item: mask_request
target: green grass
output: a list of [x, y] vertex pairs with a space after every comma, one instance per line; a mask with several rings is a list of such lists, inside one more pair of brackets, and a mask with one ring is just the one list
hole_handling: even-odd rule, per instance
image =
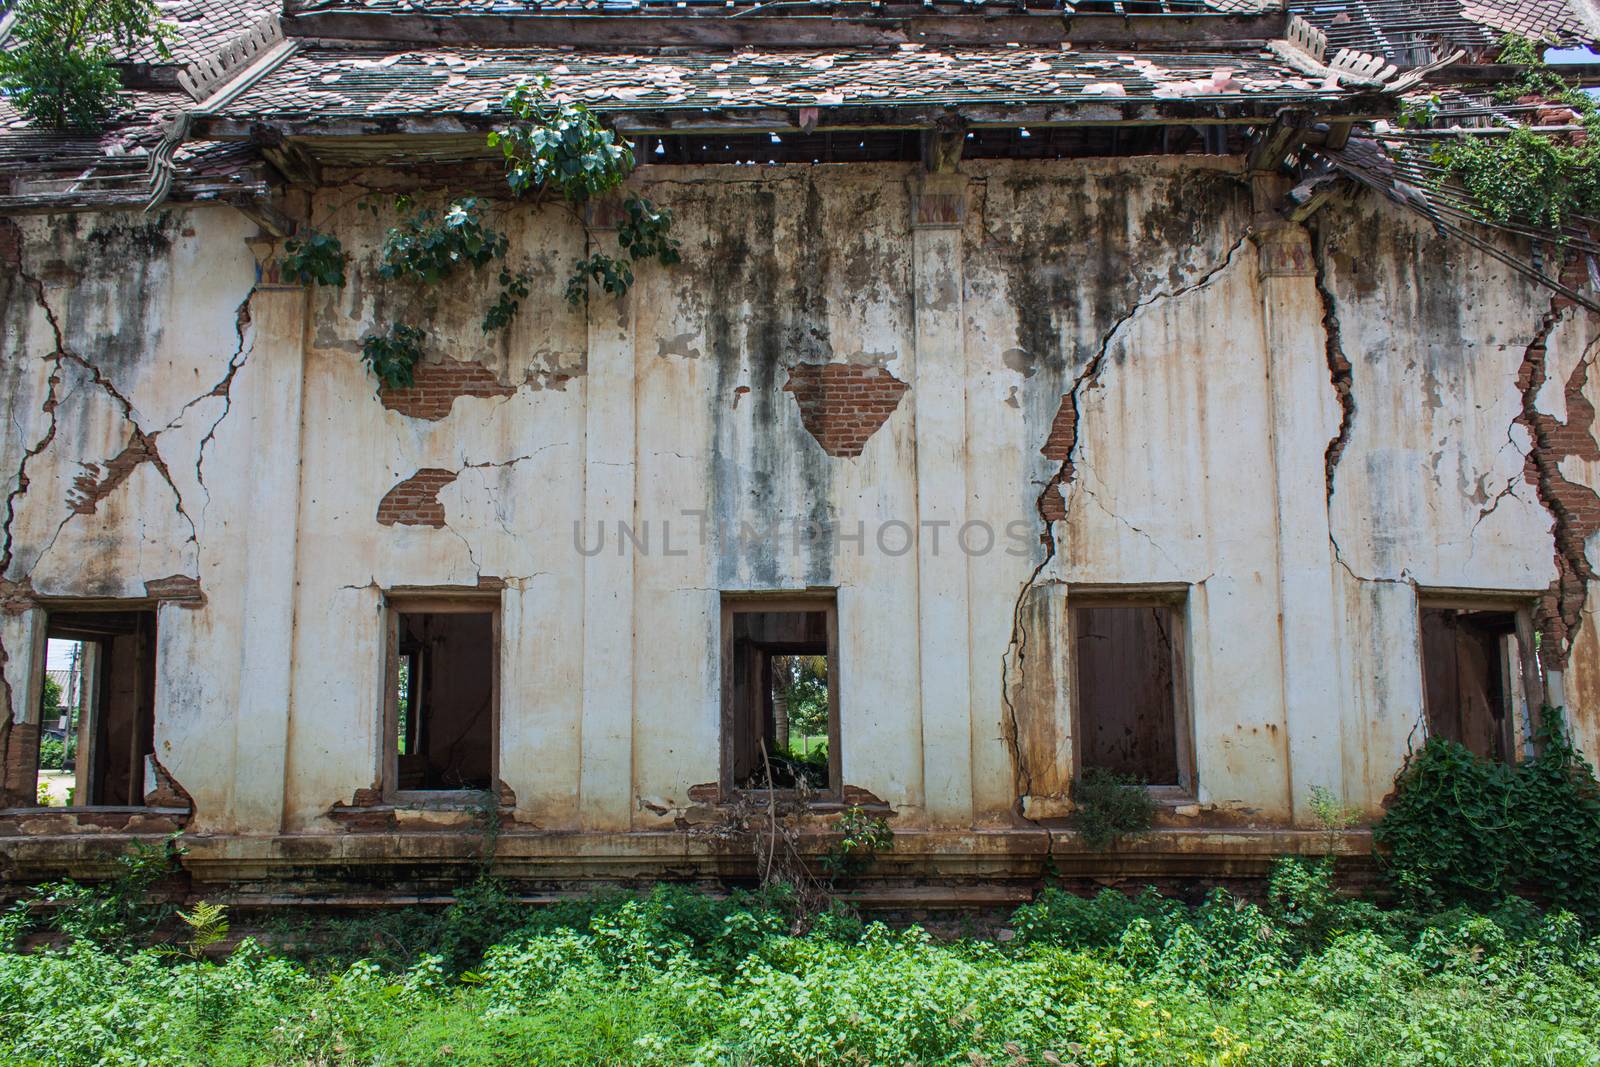
[[1285, 861], [1263, 907], [1217, 892], [1196, 908], [1148, 894], [1131, 899], [1108, 891], [1092, 901], [1050, 891], [1012, 917], [1012, 940], [939, 942], [917, 928], [893, 932], [837, 909], [812, 920], [805, 934], [782, 892], [720, 900], [665, 886], [639, 898], [615, 894], [540, 912], [515, 906], [493, 883], [479, 883], [451, 913], [418, 916], [417, 929], [449, 947], [461, 969], [416, 944], [402, 966], [316, 956], [285, 960], [248, 941], [220, 963], [196, 963], [79, 940], [66, 949], [31, 955], [0, 951], [0, 1062], [8, 1064], [298, 1065], [681, 1064], [759, 1067], [848, 1064], [1263, 1064], [1589, 1064], [1600, 1062], [1600, 947], [1571, 916], [1512, 902], [1487, 912], [1399, 913], [1336, 897], [1323, 867]]

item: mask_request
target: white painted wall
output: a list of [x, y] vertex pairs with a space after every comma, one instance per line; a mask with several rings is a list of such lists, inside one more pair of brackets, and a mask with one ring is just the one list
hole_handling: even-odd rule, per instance
[[[1549, 298], [1491, 260], [1444, 242], [1377, 201], [1328, 209], [1316, 219], [1357, 410], [1330, 499], [1321, 460], [1340, 413], [1325, 366], [1324, 306], [1310, 272], [1264, 270], [1247, 187], [1232, 161], [1199, 158], [964, 164], [965, 218], [918, 229], [911, 166], [647, 168], [637, 182], [677, 213], [684, 265], [644, 268], [625, 307], [598, 295], [585, 313], [560, 300], [563, 277], [585, 238], [565, 214], [504, 210], [514, 264], [534, 273], [534, 293], [511, 331], [486, 338], [478, 326], [490, 278], [416, 295], [375, 280], [376, 246], [385, 224], [353, 209], [348, 188], [318, 198], [355, 260], [348, 288], [301, 293], [256, 283], [251, 226], [227, 208], [18, 220], [22, 274], [9, 282], [0, 365], [6, 410], [0, 456], [11, 493], [28, 452], [5, 578], [41, 597], [143, 597], [145, 581], [181, 573], [201, 580], [205, 606], [161, 608], [157, 755], [197, 801], [197, 830], [334, 832], [327, 812], [377, 783], [385, 589], [502, 583], [500, 768], [523, 824], [555, 830], [660, 828], [718, 773], [718, 604], [722, 591], [838, 589], [844, 781], [894, 804], [903, 826], [1011, 826], [1016, 803], [1003, 694], [1021, 694], [1016, 714], [1050, 719], [1056, 760], [1071, 771], [1070, 683], [1027, 694], [1024, 676], [1065, 632], [1034, 634], [1033, 659], [1007, 662], [1018, 600], [1043, 558], [1036, 502], [1057, 465], [1040, 454], [1063, 396], [1105, 346], [1098, 374], [1079, 391], [1079, 440], [1054, 557], [1034, 582], [1057, 614], [1075, 584], [1185, 585], [1199, 802], [1227, 823], [1304, 821], [1304, 791], [1320, 783], [1375, 811], [1421, 712], [1415, 586], [1539, 592], [1554, 578], [1548, 514], [1521, 476], [1526, 448], [1516, 371]], [[428, 326], [430, 354], [484, 363], [514, 394], [456, 400], [448, 418], [430, 422], [385, 409], [358, 359], [361, 336], [401, 315]], [[912, 386], [857, 459], [828, 456], [803, 426], [786, 370], [799, 361], [877, 365]], [[155, 435], [172, 485], [148, 462], [84, 516], [69, 513], [73, 481], [122, 450], [133, 423]], [[446, 528], [378, 525], [377, 502], [398, 482], [430, 466], [460, 472], [440, 494]], [[1552, 380], [1594, 355], [1594, 317], [1571, 313], [1549, 339]], [[904, 537], [921, 520], [987, 523], [995, 548], [979, 555]], [[5, 615], [6, 676], [15, 694], [32, 684], [27, 649], [37, 617]], [[1592, 705], [1600, 644], [1591, 621], [1580, 635], [1567, 692]], [[101, 370], [104, 386], [73, 359], [59, 362], [35, 278], [74, 352]], [[607, 523], [606, 551], [587, 559], [574, 544], [574, 523]], [[617, 555], [618, 520], [651, 535], [650, 551]], [[740, 523], [784, 529], [780, 544], [738, 544]], [[794, 545], [793, 529], [810, 520], [833, 533]], [[1570, 477], [1596, 486], [1595, 461], [1575, 461]], [[1579, 731], [1594, 751], [1596, 713], [1584, 706]], [[55, 438], [43, 408], [56, 370]]]

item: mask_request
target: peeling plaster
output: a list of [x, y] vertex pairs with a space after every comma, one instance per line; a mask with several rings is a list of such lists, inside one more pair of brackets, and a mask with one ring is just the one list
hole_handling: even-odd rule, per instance
[[1539, 653], [1549, 669], [1564, 669], [1582, 620], [1589, 583], [1598, 577], [1585, 551], [1588, 540], [1600, 531], [1600, 495], [1588, 486], [1570, 479], [1561, 471], [1561, 461], [1571, 455], [1600, 460], [1600, 447], [1593, 438], [1595, 411], [1582, 394], [1595, 353], [1593, 347], [1579, 360], [1564, 387], [1565, 421], [1538, 410], [1538, 396], [1547, 379], [1547, 344], [1565, 311], [1561, 297], [1555, 296], [1527, 346], [1518, 376], [1523, 408], [1514, 423], [1527, 429], [1533, 444], [1526, 457], [1524, 474], [1553, 520], [1551, 529], [1557, 575], [1538, 610], [1538, 624], [1543, 636]]

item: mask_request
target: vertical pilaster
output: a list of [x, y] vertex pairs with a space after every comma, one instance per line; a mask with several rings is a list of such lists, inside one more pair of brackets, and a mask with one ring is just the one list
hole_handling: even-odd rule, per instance
[[636, 426], [636, 371], [630, 297], [618, 298], [595, 290], [589, 299], [585, 423], [585, 532], [589, 538], [604, 529], [604, 548], [584, 560], [583, 693], [579, 783], [579, 817], [584, 830], [626, 830], [630, 824], [632, 804], [632, 723], [634, 692], [634, 548], [623, 535], [619, 524], [635, 528]]
[[[1342, 783], [1340, 614], [1336, 609], [1325, 466], [1327, 443], [1337, 431], [1340, 416], [1330, 386], [1322, 308], [1307, 229], [1263, 212], [1258, 216], [1257, 239], [1271, 406], [1271, 446], [1276, 488], [1280, 631], [1288, 760], [1286, 787], [1295, 822], [1308, 822], [1308, 795], [1315, 785], [1339, 790]], [[1277, 193], [1273, 179], [1259, 179], [1258, 195], [1270, 197]]]
[[293, 663], [306, 321], [308, 297], [305, 287], [280, 280], [277, 241], [264, 239], [250, 242], [258, 262], [259, 280], [249, 304], [252, 341], [245, 368], [233, 386], [232, 405], [247, 416], [247, 432], [256, 459], [244, 497], [249, 518], [244, 537], [242, 618], [240, 628], [240, 683], [235, 732], [236, 749], [230, 818], [236, 831], [248, 833], [278, 833], [283, 825]]
[[32, 806], [36, 800], [38, 747], [40, 730], [40, 697], [45, 661], [46, 612], [25, 598], [0, 597], [0, 649], [4, 649], [3, 675], [10, 706], [4, 710], [5, 719], [0, 725], [0, 806]]
[[959, 542], [967, 516], [966, 441], [966, 376], [962, 306], [963, 274], [961, 227], [965, 216], [966, 180], [956, 173], [921, 175], [912, 188], [912, 222], [915, 353], [913, 386], [918, 514], [918, 613], [924, 792], [930, 823], [969, 826], [973, 815], [968, 560]]

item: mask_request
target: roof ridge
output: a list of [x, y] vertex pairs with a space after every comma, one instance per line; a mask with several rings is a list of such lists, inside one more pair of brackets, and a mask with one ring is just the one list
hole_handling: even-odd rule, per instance
[[240, 33], [226, 40], [211, 54], [190, 64], [178, 76], [178, 82], [197, 102], [205, 100], [221, 85], [249, 66], [261, 53], [285, 38], [282, 23], [277, 12], [268, 12]]

